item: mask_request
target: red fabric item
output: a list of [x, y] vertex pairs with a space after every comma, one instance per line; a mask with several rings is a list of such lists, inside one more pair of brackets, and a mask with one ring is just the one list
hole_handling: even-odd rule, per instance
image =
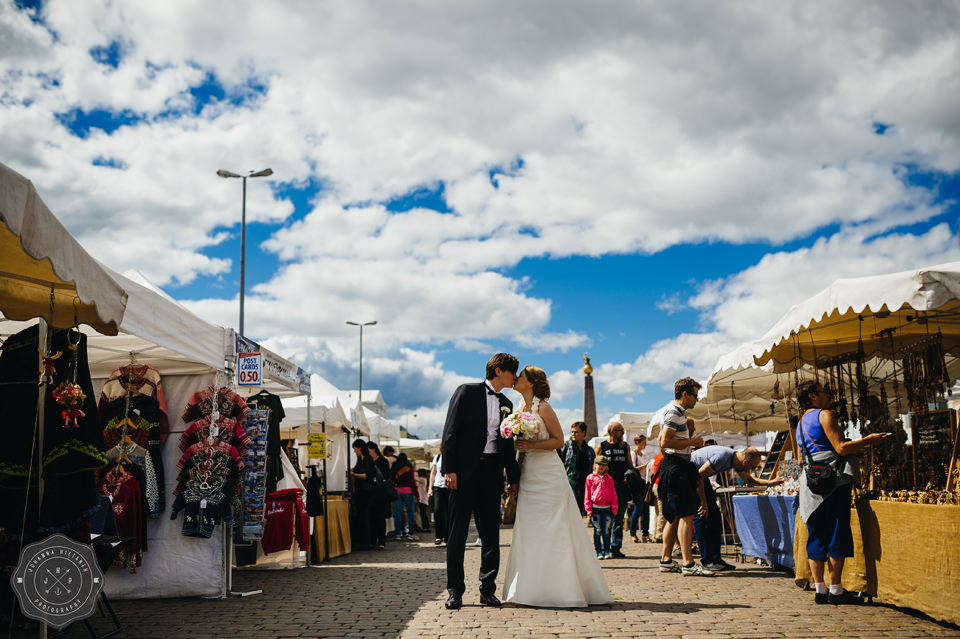
[[658, 469], [659, 471], [659, 466], [663, 459], [663, 454], [661, 451], [654, 459], [654, 464], [653, 468], [654, 472], [654, 478], [653, 483], [658, 485], [659, 481], [659, 476]]
[[309, 547], [309, 520], [303, 500], [303, 493], [302, 489], [293, 488], [273, 492], [266, 496], [264, 530], [261, 542], [264, 554], [285, 550], [289, 550], [295, 537], [300, 549], [306, 551]]
[[114, 559], [114, 565], [125, 567], [129, 561], [129, 573], [136, 573], [136, 567], [142, 564], [142, 548], [146, 533], [140, 508], [141, 504], [140, 485], [132, 475], [111, 472], [101, 479], [99, 486], [100, 494], [111, 496], [111, 506], [116, 516], [118, 535], [128, 540], [123, 542]]

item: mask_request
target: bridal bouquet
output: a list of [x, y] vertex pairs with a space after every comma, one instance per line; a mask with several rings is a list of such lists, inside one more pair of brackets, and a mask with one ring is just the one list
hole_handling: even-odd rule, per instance
[[[536, 438], [540, 432], [540, 423], [532, 413], [526, 412], [517, 412], [511, 414], [504, 419], [500, 426], [501, 435], [505, 438], [509, 439], [518, 438], [526, 440], [531, 440]], [[516, 439], [514, 439], [514, 445], [516, 449]]]

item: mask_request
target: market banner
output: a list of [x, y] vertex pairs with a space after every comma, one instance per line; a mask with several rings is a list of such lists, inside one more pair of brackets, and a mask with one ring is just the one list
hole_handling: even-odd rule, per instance
[[260, 353], [262, 357], [262, 375], [282, 382], [290, 388], [304, 394], [310, 394], [310, 373], [282, 357], [262, 347], [257, 343], [235, 332], [235, 353]]

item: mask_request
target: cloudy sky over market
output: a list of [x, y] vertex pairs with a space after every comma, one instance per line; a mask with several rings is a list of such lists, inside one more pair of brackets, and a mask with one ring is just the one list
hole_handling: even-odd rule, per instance
[[357, 387], [358, 330], [345, 321], [378, 321], [364, 331], [364, 387], [381, 389], [391, 417], [425, 437], [440, 432], [447, 400], [458, 383], [480, 377], [489, 354], [503, 349], [547, 370], [564, 428], [580, 414], [583, 352], [592, 357], [600, 423], [619, 411], [653, 411], [672, 397], [672, 381], [685, 374], [706, 380], [719, 356], [766, 331], [791, 306], [843, 277], [865, 276], [960, 260], [960, 10], [955, 2], [432, 2], [136, 2], [0, 0], [0, 160], [31, 180], [51, 209], [91, 254], [117, 271], [136, 270], [200, 316], [223, 326], [238, 326], [241, 182], [216, 176], [217, 168], [242, 173], [271, 167], [274, 174], [247, 181], [246, 334], [344, 389]]

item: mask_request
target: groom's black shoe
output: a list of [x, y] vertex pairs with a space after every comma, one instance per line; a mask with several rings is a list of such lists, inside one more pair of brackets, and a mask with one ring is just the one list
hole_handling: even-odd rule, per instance
[[480, 593], [480, 602], [481, 606], [501, 607], [501, 601], [497, 598], [495, 594], [491, 594], [487, 595]]
[[461, 609], [462, 605], [462, 596], [457, 594], [451, 594], [445, 603], [445, 608], [452, 610], [457, 610]]

